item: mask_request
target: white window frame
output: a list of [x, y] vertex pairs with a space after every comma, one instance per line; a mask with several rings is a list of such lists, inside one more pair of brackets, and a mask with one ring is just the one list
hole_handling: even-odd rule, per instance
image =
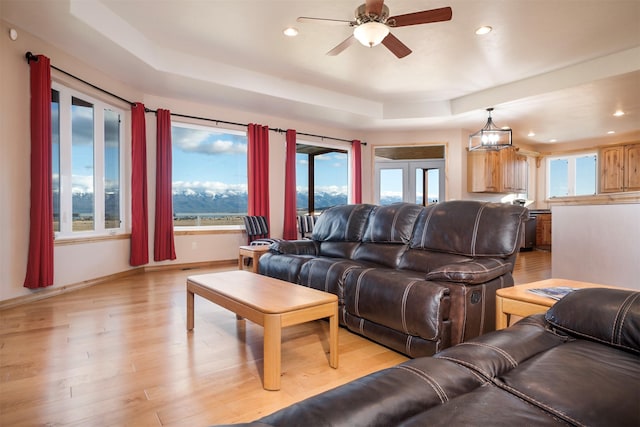
[[[124, 110], [87, 94], [65, 86], [57, 82], [52, 82], [51, 88], [59, 93], [60, 103], [59, 107], [60, 181], [60, 230], [55, 232], [55, 239], [59, 240], [124, 234], [126, 230], [127, 219], [124, 214], [128, 211], [126, 203], [125, 166], [125, 152], [127, 152], [127, 141], [125, 137], [125, 132], [127, 116]], [[94, 229], [87, 231], [73, 231], [72, 186], [72, 145], [71, 100], [73, 96], [93, 104], [94, 108]], [[110, 110], [118, 113], [120, 117], [119, 136], [120, 145], [119, 156], [119, 172], [120, 192], [119, 209], [120, 227], [107, 229], [104, 226], [105, 216], [105, 206], [104, 202], [105, 186], [104, 168], [105, 162], [104, 155], [105, 151], [104, 128], [104, 110]]]
[[[564, 197], [576, 197], [576, 160], [579, 158], [590, 156], [595, 156], [595, 180], [594, 184], [595, 191], [593, 194], [585, 195], [578, 195], [577, 197], [585, 197], [592, 196], [598, 193], [598, 155], [597, 151], [590, 151], [567, 155], [560, 155], [547, 157], [546, 162], [546, 199], [556, 199]], [[568, 174], [567, 179], [568, 194], [565, 196], [550, 196], [551, 186], [551, 162], [555, 160], [561, 160], [565, 158], [568, 162], [567, 171]]]

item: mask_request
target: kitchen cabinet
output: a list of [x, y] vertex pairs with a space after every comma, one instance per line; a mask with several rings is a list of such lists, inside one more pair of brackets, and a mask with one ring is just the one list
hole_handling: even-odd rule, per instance
[[527, 157], [518, 153], [518, 149], [514, 146], [497, 151], [491, 150], [478, 150], [468, 152], [467, 163], [467, 184], [469, 192], [502, 193], [527, 193], [527, 182], [528, 168]]
[[500, 151], [484, 151], [478, 150], [469, 152], [467, 160], [468, 170], [468, 192], [501, 192], [501, 187], [499, 181], [501, 176], [500, 163]]
[[640, 191], [640, 143], [604, 147], [599, 150], [599, 193], [605, 193], [631, 191]]
[[541, 213], [530, 212], [536, 219], [536, 231], [535, 246], [540, 249], [549, 250], [551, 249], [552, 241], [552, 220], [551, 213], [547, 213], [539, 212]]

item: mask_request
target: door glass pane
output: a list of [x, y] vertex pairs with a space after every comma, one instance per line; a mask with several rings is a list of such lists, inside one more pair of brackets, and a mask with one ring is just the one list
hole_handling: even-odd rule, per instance
[[440, 200], [440, 169], [427, 169], [427, 193], [428, 195], [427, 204], [436, 203]]
[[415, 196], [415, 203], [423, 205], [424, 203], [424, 186], [426, 177], [425, 174], [425, 170], [421, 168], [415, 168], [415, 187], [416, 191]]
[[60, 115], [60, 93], [56, 90], [51, 90], [52, 101], [51, 105], [52, 133], [52, 185], [53, 207], [53, 220], [54, 232], [60, 232], [60, 123], [59, 119]]
[[105, 178], [104, 195], [105, 214], [104, 223], [104, 229], [120, 228], [120, 122], [120, 118], [118, 113], [110, 110], [104, 110], [104, 128], [105, 148], [104, 165], [105, 169], [104, 174]]
[[403, 201], [403, 169], [380, 169], [380, 205], [387, 205]]
[[549, 174], [550, 179], [549, 186], [549, 197], [562, 197], [568, 195], [568, 159], [554, 159], [549, 161], [549, 165], [550, 169]]
[[596, 193], [596, 154], [576, 158], [576, 172], [575, 195], [592, 195]]
[[71, 119], [72, 129], [72, 155], [71, 159], [72, 167], [72, 231], [78, 231], [94, 230], [94, 112], [93, 105], [76, 97], [72, 97]]

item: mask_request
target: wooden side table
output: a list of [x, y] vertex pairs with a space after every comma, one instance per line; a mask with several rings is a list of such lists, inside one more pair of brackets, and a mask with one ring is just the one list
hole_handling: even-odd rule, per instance
[[592, 288], [596, 287], [607, 288], [616, 288], [612, 286], [563, 279], [549, 279], [496, 290], [496, 329], [503, 329], [514, 323], [521, 318], [533, 314], [546, 312], [557, 301], [551, 298], [541, 296], [528, 291], [528, 289], [539, 288], [560, 287], [585, 288]]
[[254, 273], [258, 273], [259, 268], [258, 263], [260, 257], [269, 250], [270, 245], [248, 245], [239, 247], [238, 266], [239, 271], [244, 269], [243, 264], [245, 258], [252, 260], [252, 266], [251, 271]]

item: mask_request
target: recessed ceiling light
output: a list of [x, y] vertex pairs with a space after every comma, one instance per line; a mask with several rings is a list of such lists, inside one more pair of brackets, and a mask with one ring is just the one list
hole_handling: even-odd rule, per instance
[[294, 37], [298, 35], [298, 29], [294, 27], [287, 27], [289, 28], [285, 28], [283, 32], [284, 34], [285, 35], [289, 37]]
[[492, 31], [492, 27], [490, 26], [482, 26], [478, 28], [477, 28], [475, 32], [476, 35], [484, 35], [489, 33]]
[[530, 131], [527, 136], [530, 137], [534, 137], [536, 134], [532, 131]]
[[611, 130], [606, 133], [608, 134], [615, 134], [615, 131], [613, 130]]
[[624, 111], [620, 110], [617, 110], [613, 115], [617, 117], [623, 116], [625, 114]]

